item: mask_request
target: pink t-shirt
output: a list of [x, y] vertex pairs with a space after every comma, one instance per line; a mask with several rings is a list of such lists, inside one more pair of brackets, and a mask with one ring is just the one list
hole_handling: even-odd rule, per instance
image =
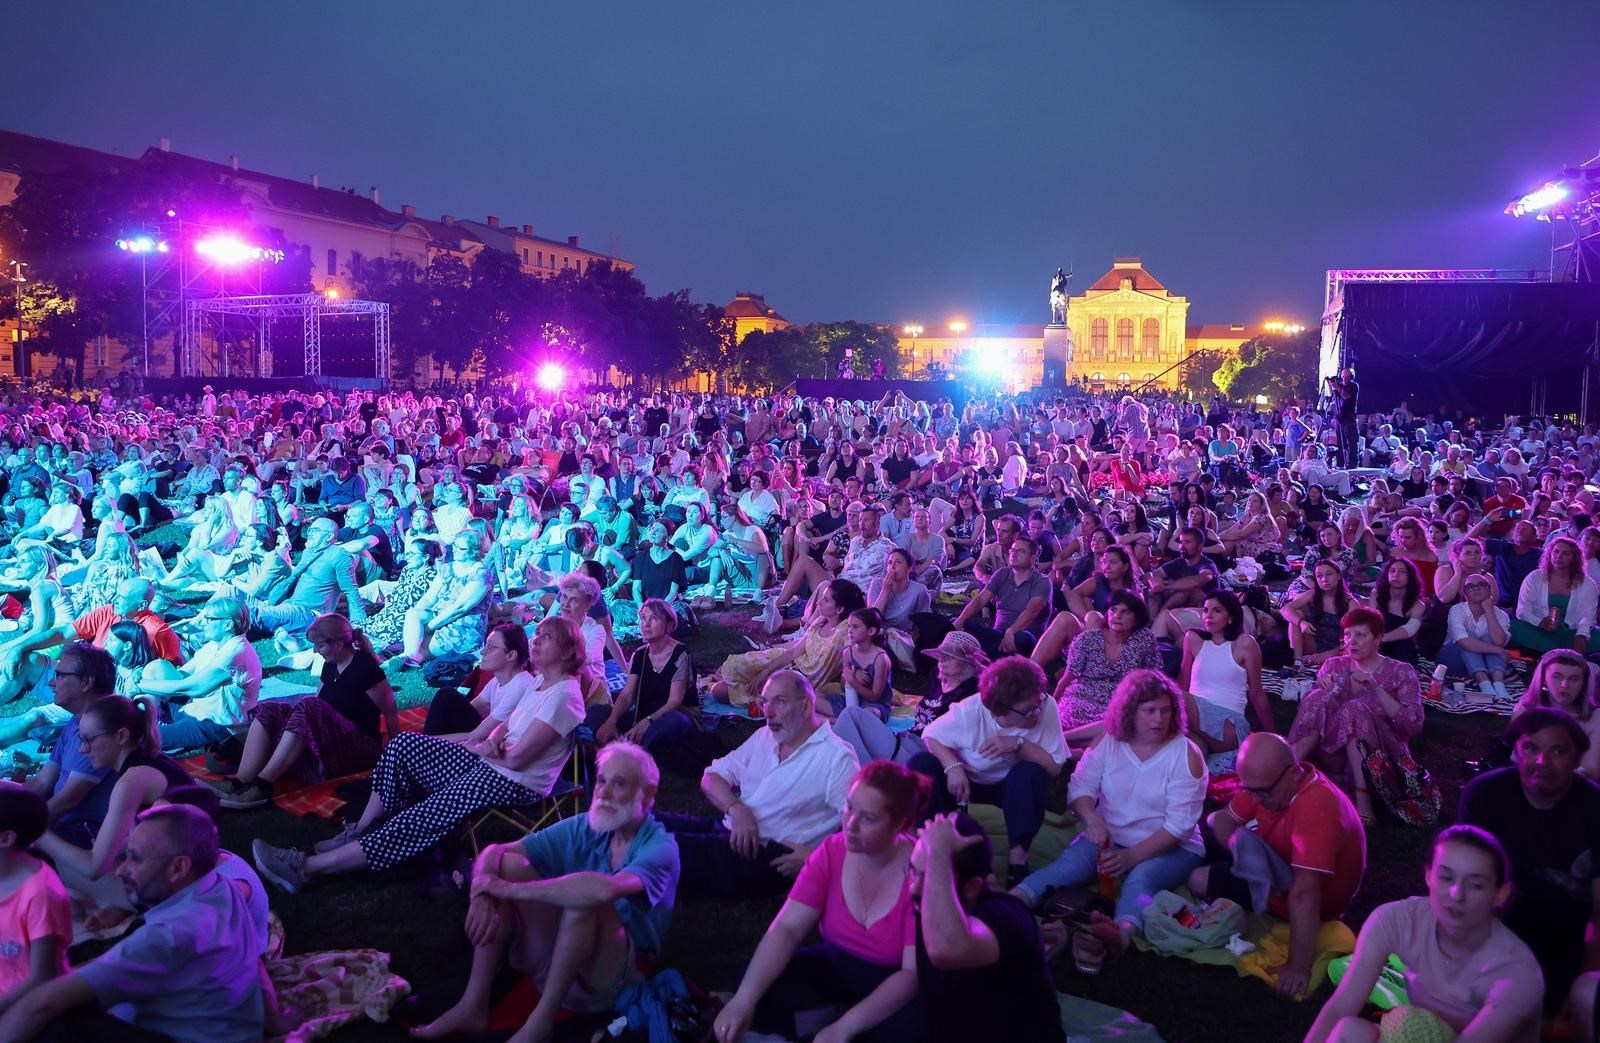
[[834, 832], [808, 857], [791, 890], [789, 898], [822, 912], [819, 929], [824, 940], [859, 958], [880, 966], [897, 968], [901, 966], [904, 948], [915, 944], [916, 917], [908, 872], [902, 882], [897, 902], [889, 912], [868, 926], [863, 926], [850, 911], [843, 896], [842, 881], [846, 844], [843, 833]]
[[55, 870], [42, 863], [14, 892], [0, 901], [0, 995], [8, 994], [32, 976], [31, 949], [36, 942], [53, 936], [58, 939], [57, 970], [60, 975], [68, 972], [67, 950], [72, 938], [70, 899]]
[[1486, 1005], [1522, 1012], [1522, 1030], [1512, 1038], [1517, 1041], [1538, 1039], [1544, 986], [1541, 968], [1530, 948], [1502, 923], [1496, 920], [1489, 938], [1475, 953], [1456, 961], [1449, 960], [1439, 948], [1436, 931], [1437, 922], [1427, 897], [1412, 897], [1376, 907], [1362, 927], [1360, 945], [1375, 945], [1380, 952], [1396, 955], [1404, 964], [1407, 993], [1412, 1005], [1433, 1012], [1460, 1033]]

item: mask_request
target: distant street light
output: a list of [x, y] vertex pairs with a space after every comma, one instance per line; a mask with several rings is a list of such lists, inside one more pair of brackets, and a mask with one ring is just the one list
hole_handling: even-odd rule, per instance
[[948, 327], [952, 333], [956, 335], [957, 343], [956, 356], [958, 360], [961, 358], [961, 335], [968, 329], [968, 325], [964, 320], [954, 319], [949, 322]]
[[[916, 357], [916, 339], [925, 331], [922, 325], [913, 323], [903, 326], [903, 334], [912, 338], [912, 356], [913, 366], [915, 365]], [[930, 352], [930, 364], [931, 362], [931, 350]]]

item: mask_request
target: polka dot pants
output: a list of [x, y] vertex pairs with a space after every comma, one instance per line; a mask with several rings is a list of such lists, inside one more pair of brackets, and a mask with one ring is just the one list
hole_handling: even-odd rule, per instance
[[460, 744], [417, 733], [399, 733], [385, 747], [372, 774], [372, 787], [388, 817], [358, 840], [372, 871], [387, 870], [440, 844], [465, 818], [482, 809], [502, 805], [522, 805], [538, 801], [542, 795], [504, 776]]

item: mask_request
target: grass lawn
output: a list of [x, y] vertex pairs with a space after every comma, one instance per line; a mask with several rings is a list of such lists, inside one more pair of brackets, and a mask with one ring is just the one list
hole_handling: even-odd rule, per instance
[[[393, 953], [393, 968], [415, 986], [464, 969], [470, 954], [460, 929], [466, 899], [445, 874], [429, 870], [402, 879], [336, 878], [294, 896], [274, 895], [272, 904], [285, 921], [290, 952], [362, 946]], [[1128, 1010], [1155, 1025], [1168, 1041], [1299, 1040], [1331, 986], [1301, 1004], [1279, 998], [1258, 980], [1179, 960], [1132, 952], [1096, 978], [1079, 975], [1064, 958], [1054, 966], [1058, 988]], [[679, 904], [663, 960], [710, 990], [732, 990], [749, 956], [781, 902], [771, 901], [686, 900]], [[1385, 821], [1369, 832], [1368, 876], [1350, 917], [1355, 925], [1378, 903], [1422, 892], [1422, 870], [1430, 834]], [[1452, 818], [1457, 797], [1466, 777], [1460, 762], [1476, 755], [1502, 722], [1486, 715], [1462, 717], [1431, 714], [1416, 750], [1444, 787], [1446, 818]], [[227, 814], [222, 833], [225, 846], [245, 854], [253, 837], [304, 846], [336, 831], [330, 822], [295, 817], [271, 807]], [[703, 671], [748, 648], [743, 635], [756, 633], [749, 608], [706, 614], [698, 635], [688, 641]], [[658, 804], [666, 810], [704, 813], [697, 779], [665, 774]], [[335, 1037], [342, 1040], [397, 1040], [405, 1037], [398, 1027], [366, 1024], [348, 1028]], [[415, 671], [398, 676], [401, 706], [422, 704], [431, 694]], [[729, 749], [751, 733], [755, 723], [726, 719], [714, 734]], [[1295, 706], [1279, 705], [1279, 726], [1288, 728]], [[312, 682], [308, 675], [285, 674], [286, 680]], [[262, 642], [264, 662], [271, 642]]]

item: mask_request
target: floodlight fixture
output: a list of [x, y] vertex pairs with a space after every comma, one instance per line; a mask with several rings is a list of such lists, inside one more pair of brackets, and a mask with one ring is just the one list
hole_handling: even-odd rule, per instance
[[1565, 201], [1570, 195], [1570, 188], [1563, 181], [1551, 181], [1539, 188], [1524, 195], [1507, 206], [1505, 213], [1512, 216], [1520, 217], [1532, 214], [1537, 215]]
[[196, 252], [217, 264], [227, 266], [255, 262], [280, 263], [284, 258], [284, 252], [248, 244], [232, 235], [222, 234], [198, 240], [195, 244]]
[[538, 386], [547, 391], [558, 391], [564, 386], [566, 379], [566, 373], [563, 367], [555, 363], [547, 363], [539, 368], [535, 378]]

